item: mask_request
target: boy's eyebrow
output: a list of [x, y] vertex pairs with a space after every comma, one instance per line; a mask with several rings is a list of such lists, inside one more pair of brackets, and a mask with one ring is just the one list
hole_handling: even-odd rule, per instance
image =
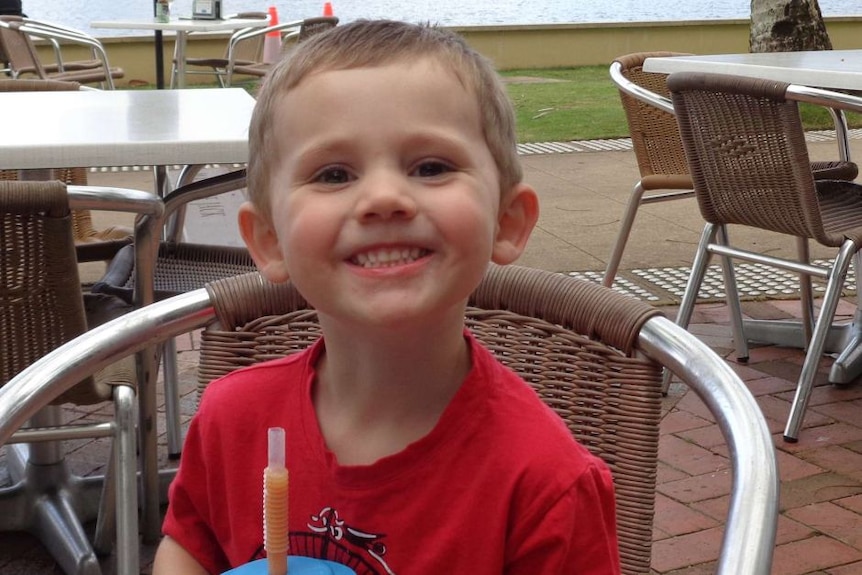
[[[460, 149], [466, 149], [469, 145], [461, 130], [444, 130], [437, 128], [433, 130], [425, 130], [409, 133], [404, 137], [401, 144], [406, 147], [421, 148], [432, 146], [436, 146]], [[335, 154], [348, 153], [357, 146], [364, 145], [352, 138], [342, 137], [335, 137], [313, 141], [304, 147], [295, 151], [296, 157], [303, 161], [313, 160]]]

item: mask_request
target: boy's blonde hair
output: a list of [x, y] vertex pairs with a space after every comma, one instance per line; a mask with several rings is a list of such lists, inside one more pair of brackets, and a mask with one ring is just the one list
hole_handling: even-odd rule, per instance
[[460, 36], [441, 28], [386, 20], [358, 20], [311, 37], [298, 46], [292, 54], [274, 66], [261, 87], [250, 125], [249, 138], [248, 188], [250, 199], [258, 208], [269, 212], [268, 190], [275, 160], [272, 117], [279, 99], [308, 76], [320, 72], [380, 66], [412, 59], [433, 58], [451, 70], [468, 91], [476, 96], [479, 104], [484, 137], [499, 171], [501, 192], [507, 191], [522, 180], [522, 171], [517, 155], [514, 113], [504, 85], [489, 60], [468, 46]]

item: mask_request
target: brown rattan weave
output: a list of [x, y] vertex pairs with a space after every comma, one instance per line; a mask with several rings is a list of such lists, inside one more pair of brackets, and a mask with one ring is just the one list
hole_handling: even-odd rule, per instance
[[[654, 175], [683, 176], [688, 174], [688, 167], [674, 115], [639, 100], [620, 90], [620, 97], [625, 113], [640, 173], [642, 178]], [[622, 65], [622, 72], [625, 77], [636, 84], [662, 96], [669, 97], [665, 74], [651, 73], [643, 71], [643, 62], [650, 57], [664, 57], [686, 55], [682, 53], [668, 52], [642, 52], [625, 55], [614, 60]], [[661, 189], [667, 186], [656, 187], [658, 181], [647, 180], [643, 185], [648, 189]], [[680, 186], [691, 189], [690, 179], [679, 178]], [[683, 186], [687, 179], [689, 185]]]
[[[691, 155], [692, 172], [701, 213], [707, 222], [719, 224], [740, 224], [815, 240], [825, 246], [840, 247], [846, 237], [858, 237], [862, 228], [862, 195], [852, 192], [860, 187], [848, 182], [827, 180], [815, 182], [809, 159], [797, 102], [784, 97], [788, 84], [774, 81], [702, 74], [678, 74], [670, 85], [685, 140]], [[822, 200], [831, 208], [824, 212], [819, 208]]]
[[[72, 238], [72, 223], [65, 185], [60, 182], [20, 182], [0, 181], [0, 243], [3, 247], [0, 257], [0, 339], [2, 346], [0, 356], [0, 384], [4, 383], [27, 366], [65, 342], [87, 330], [88, 320], [78, 276], [76, 255]], [[60, 397], [55, 403], [91, 404], [108, 400], [112, 397], [111, 386], [115, 384], [133, 385], [134, 363], [129, 360], [111, 369], [110, 373], [88, 380]]]
[[[470, 300], [466, 318], [467, 326], [501, 361], [519, 373], [564, 420], [576, 438], [609, 463], [615, 478], [618, 525], [623, 574], [649, 574], [661, 403], [661, 366], [632, 353], [642, 323], [661, 312], [646, 304], [592, 284], [558, 274], [515, 266], [491, 267], [489, 272]], [[320, 337], [315, 313], [291, 284], [269, 285], [256, 273], [208, 284], [218, 322], [204, 330], [201, 341], [199, 391], [214, 379], [238, 368], [302, 350]]]

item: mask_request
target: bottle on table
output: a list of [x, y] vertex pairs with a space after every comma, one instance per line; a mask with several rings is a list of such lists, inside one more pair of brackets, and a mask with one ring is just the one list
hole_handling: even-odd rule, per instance
[[155, 7], [156, 9], [155, 17], [158, 22], [170, 22], [170, 4], [169, 0], [157, 0]]

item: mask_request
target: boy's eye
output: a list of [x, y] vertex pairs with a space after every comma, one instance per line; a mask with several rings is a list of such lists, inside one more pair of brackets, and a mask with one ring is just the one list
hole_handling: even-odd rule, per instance
[[418, 177], [425, 178], [435, 177], [452, 171], [452, 168], [448, 165], [439, 161], [426, 161], [421, 164], [414, 170], [414, 174]]
[[348, 182], [350, 179], [350, 175], [346, 169], [339, 167], [330, 167], [321, 171], [316, 175], [315, 180], [322, 183], [329, 184], [342, 184]]

